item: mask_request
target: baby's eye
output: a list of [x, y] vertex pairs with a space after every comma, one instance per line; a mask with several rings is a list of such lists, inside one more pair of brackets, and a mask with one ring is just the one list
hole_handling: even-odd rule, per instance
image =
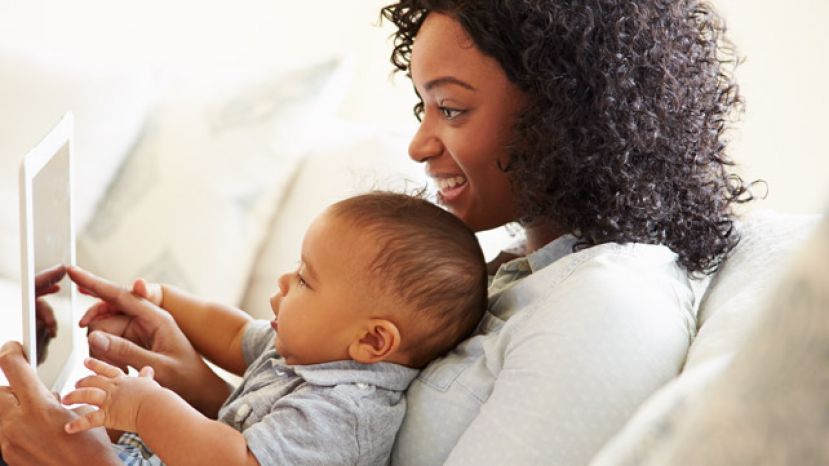
[[304, 288], [308, 286], [306, 281], [304, 279], [301, 274], [298, 273], [297, 276], [297, 286], [301, 288]]

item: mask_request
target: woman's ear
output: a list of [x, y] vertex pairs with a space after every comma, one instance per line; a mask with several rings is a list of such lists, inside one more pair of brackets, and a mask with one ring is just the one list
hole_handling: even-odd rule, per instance
[[369, 364], [383, 361], [396, 352], [400, 346], [401, 341], [399, 329], [395, 324], [388, 320], [376, 318], [368, 320], [363, 328], [359, 337], [349, 345], [348, 350], [350, 358], [360, 363]]

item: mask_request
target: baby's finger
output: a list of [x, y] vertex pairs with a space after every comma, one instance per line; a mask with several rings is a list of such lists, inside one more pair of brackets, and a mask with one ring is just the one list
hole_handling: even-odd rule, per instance
[[139, 296], [143, 298], [148, 299], [148, 289], [146, 281], [141, 278], [137, 278], [133, 283], [132, 292]]
[[146, 366], [141, 369], [139, 373], [139, 377], [148, 378], [153, 379], [154, 375], [154, 369], [150, 366]]
[[90, 307], [83, 315], [79, 322], [79, 327], [86, 327], [93, 322], [102, 318], [104, 318], [114, 314], [114, 308], [108, 303], [104, 301], [99, 301]]
[[111, 378], [113, 378], [125, 375], [125, 373], [118, 368], [100, 360], [92, 358], [86, 358], [84, 361], [85, 368], [86, 367], [100, 375]]
[[79, 388], [68, 393], [61, 398], [61, 402], [66, 405], [81, 404], [86, 404], [100, 407], [105, 403], [107, 396], [106, 392], [104, 390], [97, 388]]
[[160, 285], [156, 283], [147, 283], [143, 278], [138, 278], [133, 282], [132, 292], [138, 296], [147, 300], [156, 305], [161, 305], [162, 297], [162, 290]]
[[109, 379], [102, 376], [96, 375], [90, 375], [80, 379], [75, 383], [75, 387], [79, 389], [82, 388], [96, 388], [106, 391], [109, 387]]
[[102, 410], [97, 410], [83, 415], [75, 420], [68, 422], [65, 426], [65, 431], [71, 434], [97, 427], [104, 426], [105, 417]]

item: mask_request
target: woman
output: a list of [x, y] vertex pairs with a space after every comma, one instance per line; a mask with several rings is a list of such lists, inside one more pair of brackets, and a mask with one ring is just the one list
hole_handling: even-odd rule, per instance
[[[403, 0], [382, 10], [397, 27], [392, 63], [412, 79], [420, 100], [414, 111], [422, 123], [408, 150], [437, 182], [439, 201], [476, 231], [518, 221], [527, 235], [515, 256], [496, 270], [490, 291], [490, 310], [475, 336], [425, 370], [409, 390], [409, 409], [392, 458], [396, 464], [585, 464], [651, 393], [679, 372], [695, 330], [696, 297], [689, 277], [714, 272], [737, 242], [731, 205], [751, 198], [741, 179], [730, 173], [723, 132], [740, 100], [729, 70], [722, 26], [707, 5], [694, 0], [471, 1]], [[128, 340], [141, 343], [154, 354], [116, 335], [94, 334], [103, 341], [91, 341], [93, 354], [117, 363], [154, 366], [160, 382], [175, 389], [206, 412], [213, 409], [222, 389], [199, 390], [207, 376], [203, 369], [179, 371], [192, 365], [194, 351], [177, 335], [172, 322], [132, 310], [145, 304], [115, 285], [98, 280], [95, 293], [138, 320]], [[0, 446], [21, 458], [34, 458], [37, 442], [49, 441], [55, 451], [74, 449], [46, 420], [6, 429], [10, 415], [0, 415]], [[22, 390], [17, 408], [0, 392], [0, 414], [6, 405], [14, 412], [58, 407], [33, 385], [13, 347], [7, 347], [0, 365], [9, 369], [14, 391]], [[104, 457], [99, 438], [90, 434], [75, 446]], [[66, 464], [66, 458], [41, 453], [37, 461]], [[35, 440], [21, 440], [23, 430], [39, 437]]]

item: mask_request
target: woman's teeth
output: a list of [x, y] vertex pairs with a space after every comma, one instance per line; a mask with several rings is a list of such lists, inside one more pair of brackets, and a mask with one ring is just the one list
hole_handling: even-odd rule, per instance
[[437, 186], [440, 191], [443, 192], [464, 184], [466, 181], [465, 177], [461, 176], [454, 176], [456, 177], [445, 178], [441, 178], [436, 180]]

